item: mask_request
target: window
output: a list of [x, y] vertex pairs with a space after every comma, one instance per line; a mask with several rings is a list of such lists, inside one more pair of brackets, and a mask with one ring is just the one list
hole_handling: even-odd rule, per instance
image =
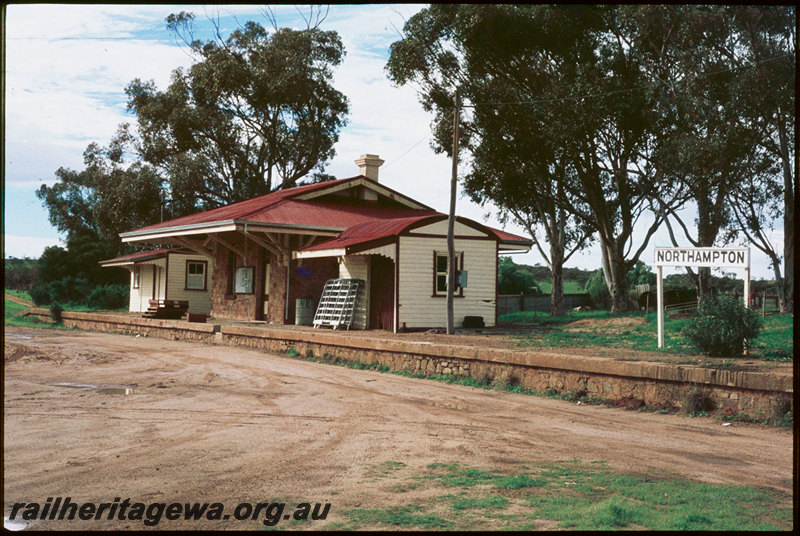
[[[434, 288], [433, 296], [447, 296], [447, 270], [448, 256], [447, 252], [434, 252]], [[455, 262], [457, 270], [463, 270], [463, 252], [455, 252]], [[463, 296], [463, 288], [456, 287], [454, 295]]]
[[137, 289], [140, 287], [140, 266], [134, 266], [132, 272], [132, 288]]
[[186, 261], [186, 274], [185, 289], [190, 290], [206, 290], [206, 277], [207, 261]]

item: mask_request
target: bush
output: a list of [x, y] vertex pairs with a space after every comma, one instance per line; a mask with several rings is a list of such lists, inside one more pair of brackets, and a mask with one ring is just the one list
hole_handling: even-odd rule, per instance
[[46, 305], [50, 304], [53, 300], [50, 294], [50, 288], [48, 284], [44, 283], [41, 283], [31, 288], [29, 292], [32, 300], [37, 305]]
[[706, 298], [700, 304], [694, 317], [688, 321], [683, 333], [703, 354], [715, 356], [734, 356], [743, 354], [745, 340], [756, 338], [761, 328], [761, 321], [754, 311], [745, 307], [741, 300], [729, 295], [719, 295]]
[[51, 316], [53, 320], [56, 324], [62, 324], [62, 319], [63, 307], [57, 302], [55, 302], [51, 305], [50, 310]]
[[598, 269], [590, 276], [585, 285], [585, 290], [590, 296], [593, 307], [601, 309], [608, 309], [610, 305], [610, 294], [605, 279], [603, 269]]
[[86, 305], [93, 308], [108, 309], [118, 309], [127, 306], [129, 300], [128, 285], [122, 284], [110, 284], [97, 287], [89, 293], [85, 300]]

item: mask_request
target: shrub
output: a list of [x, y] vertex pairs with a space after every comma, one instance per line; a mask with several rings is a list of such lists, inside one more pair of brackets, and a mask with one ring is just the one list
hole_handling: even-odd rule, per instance
[[55, 302], [51, 305], [50, 310], [51, 316], [53, 320], [56, 324], [62, 324], [62, 319], [63, 307], [57, 302]]
[[110, 309], [118, 309], [126, 306], [129, 300], [128, 285], [124, 284], [110, 284], [97, 287], [89, 293], [85, 300], [86, 305], [93, 308]]
[[717, 356], [734, 356], [743, 354], [745, 340], [756, 338], [761, 328], [761, 321], [754, 311], [745, 307], [741, 300], [729, 295], [719, 295], [706, 298], [700, 304], [695, 315], [687, 323], [683, 333], [703, 354]]
[[605, 279], [604, 274], [602, 269], [597, 270], [590, 276], [585, 285], [585, 290], [590, 296], [592, 303], [595, 308], [607, 309], [610, 305], [610, 294]]
[[709, 392], [701, 387], [696, 386], [685, 396], [683, 407], [686, 413], [692, 415], [700, 415], [714, 410], [715, 406], [713, 401], [710, 396]]
[[50, 288], [48, 284], [44, 283], [40, 283], [31, 288], [29, 292], [31, 297], [33, 301], [36, 305], [46, 305], [50, 304], [53, 300], [50, 294]]

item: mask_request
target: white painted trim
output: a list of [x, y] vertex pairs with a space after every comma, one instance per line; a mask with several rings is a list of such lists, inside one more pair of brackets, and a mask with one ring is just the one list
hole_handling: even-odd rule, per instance
[[292, 252], [292, 259], [304, 259], [328, 257], [337, 257], [346, 255], [346, 248], [333, 248], [331, 249], [310, 251], [306, 252], [302, 251], [296, 251]]

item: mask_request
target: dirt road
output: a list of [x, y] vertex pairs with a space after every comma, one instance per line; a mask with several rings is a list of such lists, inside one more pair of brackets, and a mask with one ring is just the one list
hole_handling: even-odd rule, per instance
[[[635, 412], [459, 386], [273, 356], [252, 350], [110, 334], [7, 327], [5, 337], [4, 466], [4, 516], [15, 502], [44, 502], [47, 497], [69, 496], [75, 501], [107, 502], [119, 497], [145, 502], [220, 502], [227, 504], [282, 499], [332, 503], [328, 523], [337, 521], [337, 511], [353, 507], [374, 508], [398, 503], [385, 480], [373, 478], [376, 465], [397, 461], [406, 475], [425, 475], [427, 464], [455, 462], [484, 470], [510, 471], [524, 463], [576, 459], [584, 461], [606, 460], [615, 471], [704, 482], [761, 486], [792, 493], [792, 435], [790, 430], [735, 423], [724, 427], [719, 420]], [[32, 529], [142, 529], [136, 522], [103, 521], [37, 521]], [[162, 521], [158, 529], [257, 528], [239, 521]], [[404, 503], [425, 496], [424, 488], [403, 493]]]

